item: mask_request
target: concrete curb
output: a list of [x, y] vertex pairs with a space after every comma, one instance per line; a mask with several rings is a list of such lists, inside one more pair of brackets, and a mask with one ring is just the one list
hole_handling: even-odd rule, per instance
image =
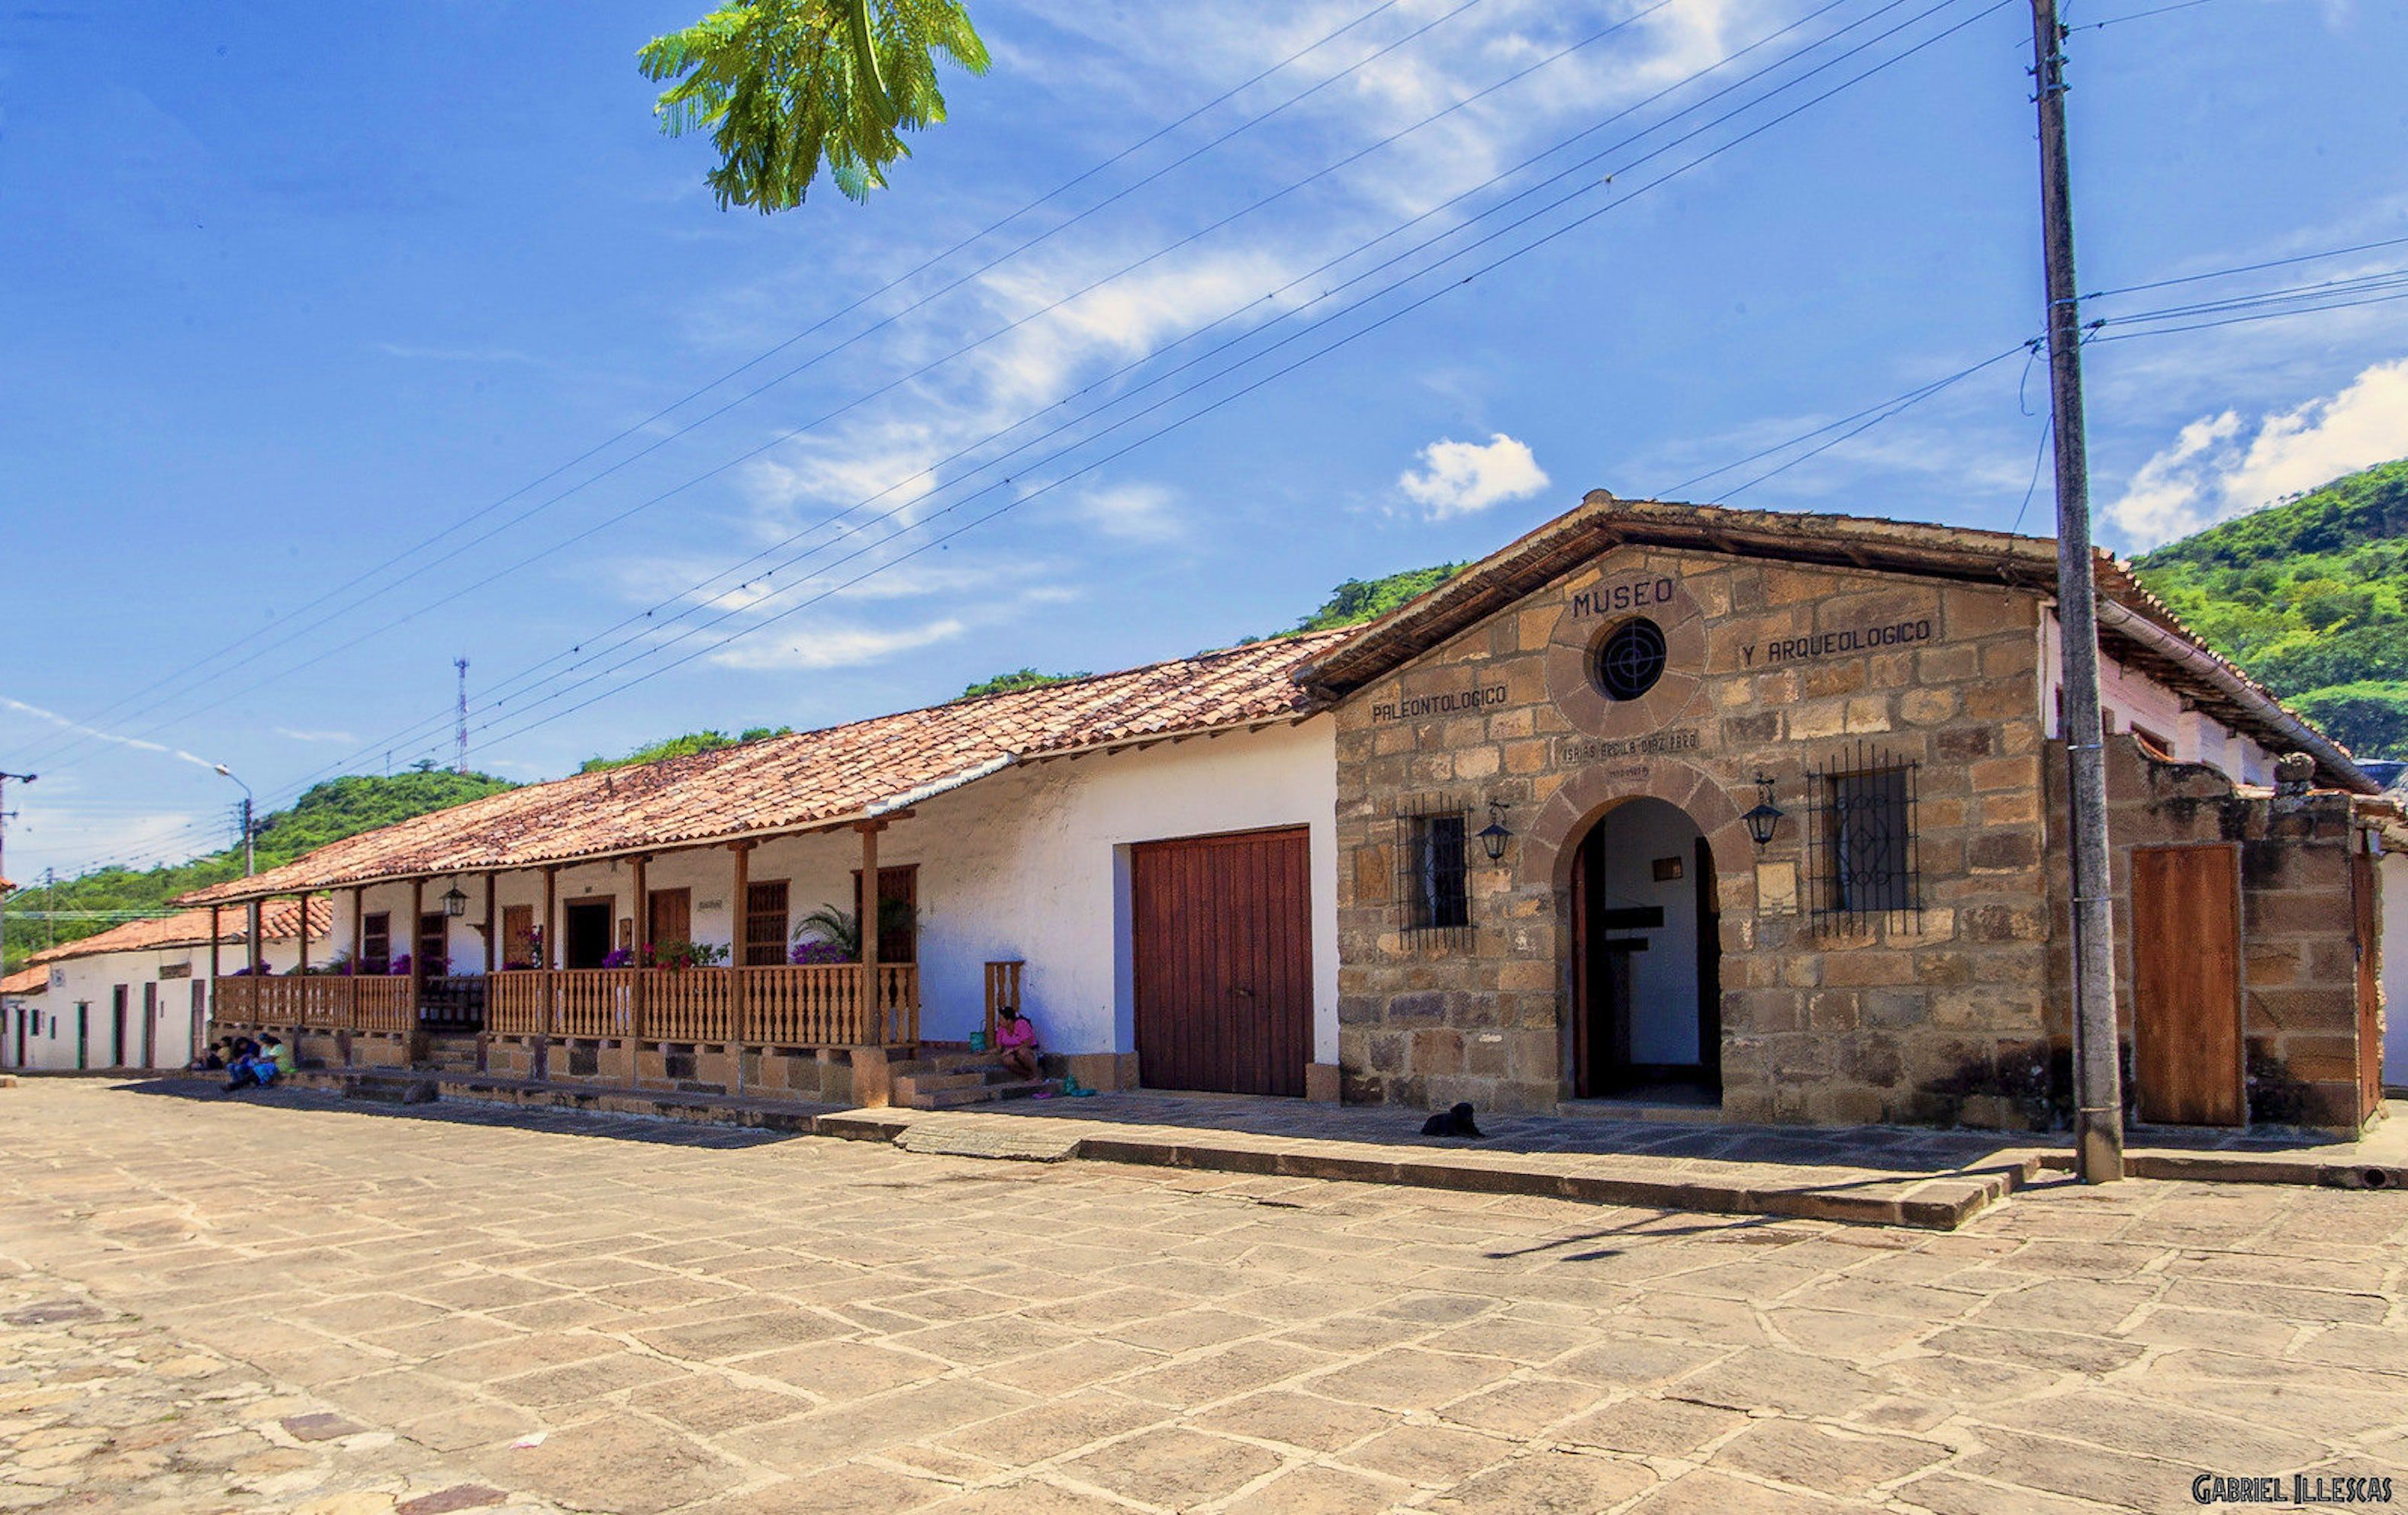
[[[1759, 1186], [1729, 1180], [1582, 1171], [1577, 1155], [1366, 1145], [1356, 1151], [1331, 1141], [1102, 1125], [1062, 1137], [1071, 1158], [1125, 1165], [1556, 1198], [1592, 1204], [1951, 1231], [2032, 1184], [2071, 1172], [2071, 1153], [2046, 1148], [2007, 1153], [1980, 1166], [1870, 1180], [1858, 1175], [1824, 1185]], [[653, 1091], [542, 1084], [476, 1075], [413, 1074], [400, 1069], [304, 1069], [291, 1084], [341, 1093], [364, 1082], [426, 1081], [461, 1102], [637, 1116], [841, 1139], [889, 1142], [922, 1122], [1044, 1120], [1072, 1124], [1078, 1117], [1010, 1117], [889, 1108], [843, 1109]], [[2128, 1175], [2147, 1179], [2377, 1190], [2408, 1187], [2408, 1166], [2329, 1161], [2305, 1154], [2142, 1150], [2127, 1153]]]

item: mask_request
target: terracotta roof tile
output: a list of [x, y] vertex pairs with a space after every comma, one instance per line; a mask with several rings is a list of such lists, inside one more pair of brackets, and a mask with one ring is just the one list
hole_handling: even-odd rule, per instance
[[1295, 670], [1344, 640], [1345, 630], [1291, 636], [1123, 671], [1020, 690], [516, 789], [330, 844], [290, 865], [183, 896], [187, 904], [400, 878], [509, 869], [753, 835], [797, 831], [894, 809], [1018, 760], [1204, 730], [1298, 718], [1320, 707], [1295, 680]]
[[[32, 954], [26, 962], [40, 965], [113, 951], [151, 950], [207, 944], [209, 939], [209, 910], [190, 909], [172, 916], [126, 922], [104, 932]], [[271, 900], [262, 908], [262, 939], [266, 942], [293, 938], [298, 908], [294, 900]], [[333, 922], [333, 902], [315, 898], [309, 902], [309, 934], [317, 941], [329, 938]], [[220, 943], [238, 944], [246, 940], [247, 912], [239, 909], [222, 913]]]
[[43, 992], [48, 987], [48, 969], [44, 966], [29, 966], [0, 979], [0, 994], [21, 994]]

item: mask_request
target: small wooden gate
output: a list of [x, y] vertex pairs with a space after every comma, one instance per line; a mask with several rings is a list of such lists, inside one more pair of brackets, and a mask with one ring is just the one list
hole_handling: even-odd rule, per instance
[[2243, 1051], [2239, 849], [2229, 845], [2135, 849], [2132, 857], [2130, 938], [2134, 953], [2134, 1074], [2140, 1120], [2162, 1124], [2240, 1125], [2245, 1119]]
[[1301, 1096], [1312, 1054], [1312, 989], [1308, 832], [1297, 829], [1192, 837], [1140, 845], [1131, 850], [1132, 961], [1136, 1037], [1142, 1082], [1151, 1087]]

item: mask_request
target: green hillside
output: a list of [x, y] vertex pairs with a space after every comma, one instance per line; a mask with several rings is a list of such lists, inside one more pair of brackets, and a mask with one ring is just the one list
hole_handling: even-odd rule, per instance
[[616, 758], [596, 756], [582, 762], [579, 773], [593, 773], [724, 749], [743, 743], [792, 734], [792, 726], [749, 728], [734, 736], [714, 729], [691, 733], [641, 745]]
[[[258, 866], [264, 871], [336, 840], [510, 789], [513, 784], [483, 774], [426, 770], [394, 775], [344, 777], [311, 787], [291, 808], [266, 814], [255, 848]], [[118, 866], [96, 870], [49, 888], [33, 885], [11, 895], [7, 901], [7, 967], [12, 969], [50, 938], [69, 942], [118, 924], [114, 920], [63, 920], [45, 924], [38, 913], [51, 910], [166, 913], [177, 894], [242, 875], [243, 854], [239, 845], [180, 864], [136, 871]]]
[[1461, 562], [1403, 571], [1370, 580], [1350, 579], [1340, 584], [1317, 610], [1291, 629], [1295, 632], [1311, 632], [1367, 622], [1442, 583], [1469, 565]]
[[2408, 459], [2348, 475], [2297, 498], [2211, 527], [2134, 560], [2143, 581], [2212, 645], [2362, 757], [2408, 757]]

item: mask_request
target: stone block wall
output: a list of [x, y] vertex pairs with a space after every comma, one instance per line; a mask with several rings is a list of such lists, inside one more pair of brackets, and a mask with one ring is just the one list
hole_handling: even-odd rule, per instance
[[[1684, 808], [1712, 846], [1720, 909], [1723, 1107], [1735, 1119], [1824, 1122], [2013, 1116], [1945, 1093], [2042, 1036], [2049, 918], [2042, 852], [2038, 600], [2025, 593], [1837, 567], [1804, 567], [1698, 552], [1623, 547], [1606, 554], [1351, 695], [1339, 708], [1340, 1057], [1343, 1095], [1352, 1101], [1542, 1110], [1570, 1094], [1570, 868], [1580, 839], [1616, 803], [1649, 794]], [[1819, 890], [1805, 848], [1808, 770], [1848, 766], [1860, 741], [1917, 765], [1921, 912], [1845, 930], [1811, 913]], [[1398, 887], [1400, 815], [1431, 802], [1461, 808], [1482, 826], [1490, 800], [1503, 802], [1513, 838], [1498, 865], [1472, 851], [1470, 938], [1407, 932]], [[1587, 674], [1591, 648], [1634, 612], [1657, 622], [1669, 649], [1665, 676], [1639, 700], [1609, 701]], [[1740, 822], [1766, 776], [1787, 819], [1759, 853]]]
[[[2253, 1124], [2301, 1125], [2347, 1132], [2358, 1128], [2358, 943], [2350, 858], [2364, 844], [2349, 796], [2329, 791], [2291, 796], [2243, 790], [2214, 767], [2153, 759], [2126, 734], [2107, 739], [2109, 819], [2116, 935], [2117, 1005], [2126, 1048], [2128, 1115], [2135, 1095], [2129, 1076], [2134, 998], [2130, 896], [2132, 850], [2136, 848], [2228, 842], [2241, 848], [2243, 1036], [2249, 1121]], [[2070, 870], [2059, 856], [2052, 869], [2051, 894], [2057, 941], [2050, 956], [2052, 1037], [2069, 1046], [2072, 972], [2070, 945]], [[2055, 833], [2065, 809], [2062, 767], [2051, 764], [2049, 814]]]

